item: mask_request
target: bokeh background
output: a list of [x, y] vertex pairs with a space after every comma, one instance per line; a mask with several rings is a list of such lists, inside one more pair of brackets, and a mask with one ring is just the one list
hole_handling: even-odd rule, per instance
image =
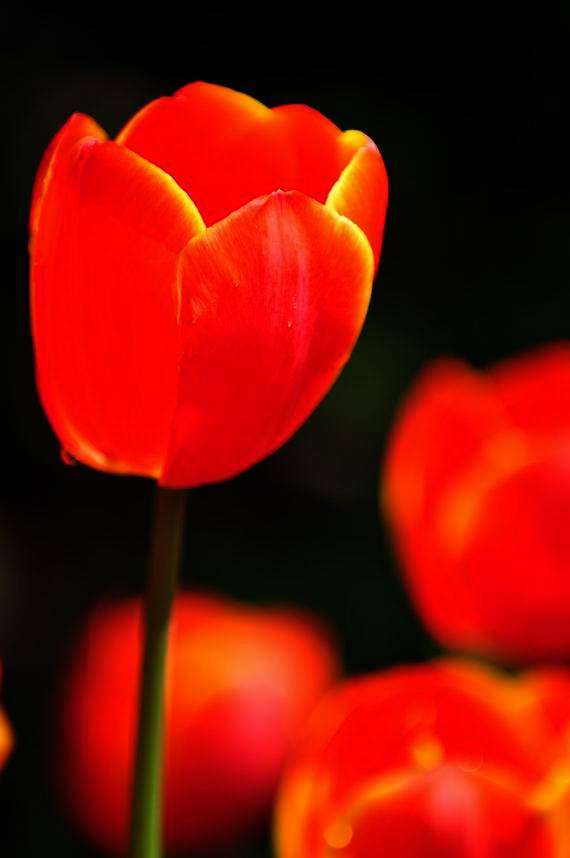
[[[291, 5], [175, 12], [163, 7], [122, 20], [92, 7], [81, 7], [82, 22], [52, 12], [30, 16], [6, 30], [0, 80], [3, 113], [2, 202], [2, 466], [0, 484], [0, 654], [5, 670], [2, 698], [17, 732], [17, 748], [0, 781], [0, 854], [6, 858], [56, 853], [62, 858], [94, 858], [95, 853], [64, 819], [53, 784], [58, 764], [51, 741], [61, 671], [83, 618], [100, 596], [134, 593], [142, 589], [153, 486], [141, 479], [115, 478], [64, 465], [35, 393], [28, 307], [27, 214], [34, 172], [45, 146], [73, 110], [88, 112], [112, 135], [144, 103], [197, 78], [228, 85], [270, 104], [305, 101], [344, 127], [369, 132], [382, 150], [390, 177], [391, 193], [382, 262], [366, 327], [352, 359], [332, 393], [292, 441], [271, 458], [229, 483], [199, 489], [191, 495], [183, 583], [256, 603], [289, 602], [313, 610], [334, 628], [348, 673], [357, 673], [430, 657], [438, 651], [413, 615], [401, 583], [385, 526], [378, 518], [377, 485], [387, 435], [399, 402], [421, 366], [439, 354], [457, 354], [479, 367], [544, 342], [568, 337], [570, 315], [566, 116], [568, 109], [564, 53], [569, 23], [561, 17], [545, 25], [540, 4], [466, 5], [459, 14], [439, 5], [378, 4], [373, 19], [363, 6], [324, 8], [317, 19]], [[237, 855], [257, 858], [271, 854], [266, 830]]]

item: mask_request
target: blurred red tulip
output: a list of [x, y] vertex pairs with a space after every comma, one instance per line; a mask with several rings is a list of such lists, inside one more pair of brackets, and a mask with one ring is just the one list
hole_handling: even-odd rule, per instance
[[[2, 708], [0, 708], [0, 769], [2, 769], [11, 752], [14, 742], [12, 730], [5, 714]], [[0, 683], [2, 678], [2, 667], [0, 663]]]
[[469, 663], [452, 662], [399, 669], [343, 684], [329, 694], [313, 714], [308, 731], [286, 769], [278, 799], [276, 823], [278, 858], [471, 858], [566, 858], [570, 853], [570, 671], [539, 672], [520, 679], [506, 679]]
[[318, 112], [298, 104], [269, 109], [251, 97], [222, 87], [196, 82], [141, 109], [112, 143], [90, 117], [75, 113], [51, 143], [43, 159], [35, 185], [31, 214], [32, 312], [38, 385], [45, 411], [66, 452], [81, 462], [104, 471], [152, 476], [165, 486], [182, 487], [222, 480], [244, 470], [282, 445], [299, 427], [329, 389], [348, 358], [363, 324], [382, 238], [387, 199], [387, 179], [382, 159], [372, 140], [359, 131], [342, 132]]
[[[231, 841], [257, 822], [268, 812], [282, 765], [300, 726], [320, 695], [336, 676], [339, 667], [332, 646], [315, 622], [305, 616], [283, 610], [267, 611], [255, 610], [208, 597], [180, 595], [175, 603], [167, 668], [166, 710], [165, 811], [165, 843], [170, 852], [213, 846]], [[81, 828], [103, 849], [118, 855], [125, 854], [129, 814], [130, 776], [134, 742], [140, 656], [140, 602], [132, 600], [99, 608], [87, 623], [66, 679], [60, 716], [61, 752], [58, 756], [66, 803]]]
[[447, 645], [494, 654], [518, 662], [570, 656], [570, 344], [559, 344], [502, 364], [482, 375], [455, 361], [442, 361], [427, 369], [409, 397], [396, 424], [388, 453], [384, 484], [384, 499], [399, 554], [417, 607], [433, 634]]

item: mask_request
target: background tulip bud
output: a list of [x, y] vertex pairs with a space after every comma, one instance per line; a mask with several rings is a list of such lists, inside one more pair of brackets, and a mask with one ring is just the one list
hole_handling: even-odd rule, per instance
[[415, 603], [432, 633], [446, 645], [486, 652], [519, 662], [549, 658], [567, 658], [570, 654], [570, 393], [570, 344], [560, 344], [508, 361], [482, 375], [455, 361], [441, 361], [428, 368], [411, 392], [398, 417], [389, 446], [383, 488], [385, 508], [394, 533], [396, 547]]
[[520, 679], [506, 679], [469, 663], [453, 662], [392, 670], [343, 684], [329, 694], [315, 712], [306, 735], [290, 761], [280, 788], [276, 824], [278, 858], [322, 858], [333, 854], [349, 858], [377, 858], [380, 849], [391, 858], [477, 858], [565, 858], [570, 840], [568, 805], [570, 673], [566, 671], [534, 673]]
[[[11, 752], [14, 742], [12, 730], [3, 709], [0, 708], [0, 769], [3, 767]], [[2, 677], [2, 668], [0, 663], [0, 681]]]
[[381, 244], [387, 200], [387, 177], [375, 143], [359, 131], [342, 132], [318, 112], [297, 104], [270, 109], [246, 95], [218, 86], [196, 83], [149, 104], [132, 119], [112, 143], [91, 118], [75, 113], [48, 147], [37, 176], [31, 211], [31, 298], [38, 387], [46, 413], [68, 456], [105, 471], [145, 475], [172, 487], [191, 486], [230, 478], [274, 451], [294, 433], [328, 391], [350, 354], [364, 321]]
[[[230, 843], [260, 821], [268, 811], [281, 768], [299, 728], [314, 703], [338, 672], [338, 663], [331, 644], [313, 620], [285, 610], [255, 610], [210, 597], [182, 595], [177, 598], [173, 616], [167, 670], [164, 840], [169, 853]], [[61, 754], [56, 758], [66, 805], [79, 826], [101, 848], [115, 854], [125, 854], [140, 656], [140, 602], [132, 600], [100, 607], [89, 620], [78, 643], [63, 687], [59, 721]]]

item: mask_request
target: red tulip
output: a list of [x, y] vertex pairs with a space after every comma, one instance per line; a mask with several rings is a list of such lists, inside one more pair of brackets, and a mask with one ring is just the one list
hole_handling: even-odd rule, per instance
[[[11, 752], [14, 742], [13, 733], [7, 718], [2, 708], [0, 708], [0, 769], [2, 769]], [[1, 678], [1, 664], [0, 666], [0, 680]]]
[[343, 132], [313, 109], [293, 104], [271, 110], [248, 96], [218, 86], [196, 83], [144, 107], [111, 143], [91, 118], [75, 113], [52, 142], [40, 166], [31, 211], [32, 311], [38, 386], [47, 415], [65, 450], [82, 462], [104, 471], [145, 475], [173, 488], [223, 480], [249, 467], [286, 442], [329, 389], [350, 354], [363, 323], [381, 243], [387, 199], [387, 177], [375, 143], [359, 131]]
[[487, 652], [519, 662], [570, 655], [570, 356], [570, 344], [561, 344], [505, 363], [482, 375], [455, 361], [442, 361], [427, 369], [405, 403], [394, 430], [386, 464], [384, 495], [387, 512], [394, 530], [396, 545], [417, 607], [431, 631], [447, 645]]
[[[212, 598], [183, 595], [175, 603], [167, 667], [164, 840], [168, 849], [174, 852], [218, 845], [236, 838], [268, 812], [280, 770], [299, 727], [320, 695], [337, 674], [338, 664], [330, 644], [310, 619], [283, 611], [262, 611], [238, 606]], [[140, 602], [134, 600], [101, 607], [90, 619], [77, 647], [64, 687], [60, 716], [61, 750], [58, 759], [66, 803], [80, 827], [103, 849], [118, 855], [125, 854], [128, 828], [131, 770], [134, 745], [140, 657]]]
[[570, 845], [570, 672], [543, 672], [520, 679], [506, 679], [476, 666], [460, 662], [403, 668], [346, 683], [330, 693], [313, 715], [308, 731], [288, 765], [279, 793], [276, 823], [278, 858], [481, 858], [568, 858]]

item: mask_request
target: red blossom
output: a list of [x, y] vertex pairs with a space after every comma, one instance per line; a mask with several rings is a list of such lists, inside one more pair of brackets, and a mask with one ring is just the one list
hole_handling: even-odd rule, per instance
[[486, 652], [519, 662], [570, 657], [570, 405], [570, 346], [562, 343], [502, 364], [481, 374], [456, 361], [441, 361], [428, 368], [411, 391], [397, 419], [388, 452], [382, 496], [412, 596], [429, 629], [447, 645]]
[[276, 822], [277, 858], [421, 858], [567, 858], [570, 848], [570, 673], [563, 670], [538, 672], [519, 679], [508, 679], [466, 662], [443, 663], [401, 668], [345, 683], [330, 693], [311, 718], [309, 729], [286, 770], [279, 795]]
[[387, 177], [376, 145], [360, 131], [341, 131], [320, 113], [299, 104], [269, 109], [249, 96], [218, 86], [195, 82], [142, 108], [112, 143], [91, 118], [75, 113], [52, 142], [38, 171], [31, 213], [31, 298], [38, 387], [46, 413], [66, 452], [82, 462], [105, 471], [145, 475], [173, 488], [223, 480], [258, 462], [285, 442], [299, 427], [329, 389], [348, 358], [363, 324], [380, 249], [387, 201]]
[[[230, 842], [267, 814], [283, 762], [307, 713], [338, 672], [338, 663], [330, 642], [310, 618], [283, 610], [255, 610], [210, 597], [179, 595], [174, 608], [167, 665], [164, 806], [164, 839], [168, 851], [186, 851]], [[59, 715], [60, 751], [57, 762], [66, 805], [79, 826], [103, 849], [122, 856], [126, 851], [140, 660], [140, 600], [132, 600], [103, 606], [91, 616], [79, 640], [64, 685]]]

